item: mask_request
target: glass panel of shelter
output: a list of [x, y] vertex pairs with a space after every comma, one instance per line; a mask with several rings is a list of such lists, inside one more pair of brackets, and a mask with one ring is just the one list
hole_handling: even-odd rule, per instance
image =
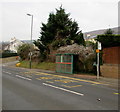
[[72, 55], [70, 54], [59, 54], [61, 55], [56, 55], [56, 70], [57, 72], [68, 73], [72, 73], [72, 63], [73, 65], [72, 60]]

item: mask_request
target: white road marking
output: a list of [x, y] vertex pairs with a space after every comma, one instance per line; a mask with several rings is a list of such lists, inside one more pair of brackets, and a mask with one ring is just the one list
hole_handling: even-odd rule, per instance
[[3, 72], [8, 74], [12, 74], [12, 73], [4, 71]]
[[14, 74], [18, 74], [20, 73], [16, 73]]
[[49, 84], [43, 83], [43, 85], [49, 86], [55, 88], [68, 92], [72, 93], [77, 95], [84, 96], [84, 94], [73, 91], [66, 89], [55, 86]]
[[17, 77], [28, 80], [32, 80], [32, 79], [24, 77], [17, 75], [15, 76]]
[[11, 74], [13, 73], [7, 72], [5, 73]]

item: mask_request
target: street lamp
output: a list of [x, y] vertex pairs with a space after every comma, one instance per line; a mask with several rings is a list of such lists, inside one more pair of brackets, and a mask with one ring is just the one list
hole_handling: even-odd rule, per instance
[[[32, 17], [31, 22], [31, 45], [32, 43], [32, 37], [33, 25], [33, 15], [31, 14], [27, 14], [27, 15]], [[31, 68], [31, 64], [32, 60], [31, 62], [32, 55], [32, 52], [30, 47], [30, 70]]]

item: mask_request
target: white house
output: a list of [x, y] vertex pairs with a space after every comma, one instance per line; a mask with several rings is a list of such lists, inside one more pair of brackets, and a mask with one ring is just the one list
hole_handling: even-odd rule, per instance
[[89, 34], [87, 34], [86, 38], [85, 36], [85, 41], [90, 41], [94, 43], [96, 43], [96, 40], [95, 40], [97, 36], [98, 35], [92, 35], [92, 36]]
[[12, 52], [17, 53], [17, 48], [24, 43], [25, 42], [23, 42], [19, 40], [14, 37], [15, 38], [11, 38], [10, 43], [8, 46], [6, 46], [4, 50], [10, 50]]

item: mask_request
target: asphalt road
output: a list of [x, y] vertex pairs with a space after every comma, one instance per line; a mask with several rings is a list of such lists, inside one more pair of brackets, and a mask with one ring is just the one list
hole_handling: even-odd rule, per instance
[[104, 83], [101, 83], [93, 81], [86, 80], [64, 76], [59, 75], [56, 73], [39, 72], [32, 70], [26, 69], [7, 66], [3, 66], [2, 69], [2, 109], [5, 110], [118, 110], [118, 90], [107, 87]]

